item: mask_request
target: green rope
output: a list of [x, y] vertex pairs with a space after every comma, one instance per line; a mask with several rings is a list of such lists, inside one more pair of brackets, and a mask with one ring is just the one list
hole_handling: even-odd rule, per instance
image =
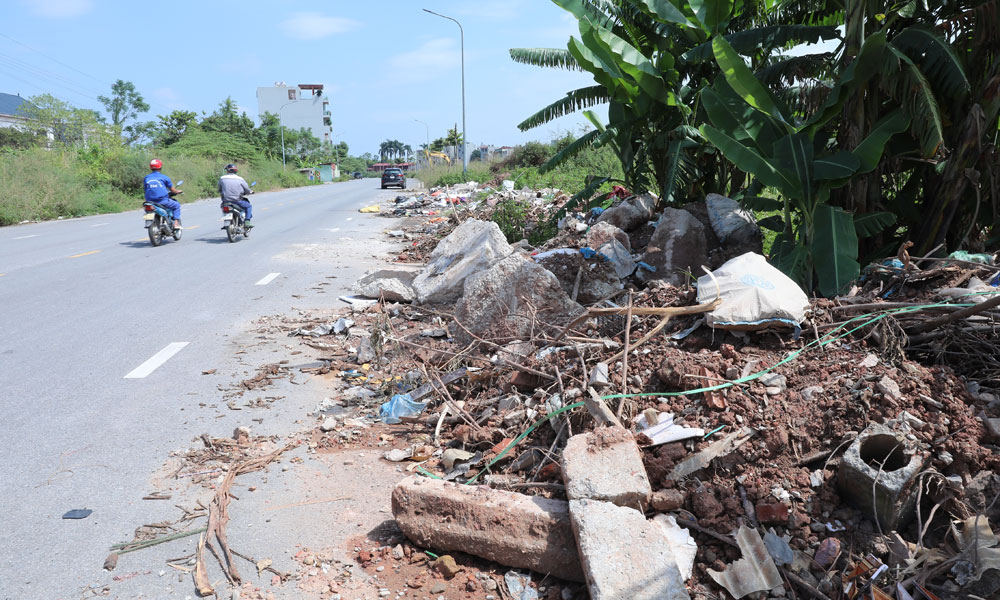
[[[713, 386], [679, 392], [652, 392], [601, 396], [605, 400], [640, 397], [673, 397], [726, 389], [735, 385], [749, 382], [759, 378], [780, 366], [794, 360], [800, 355], [815, 346], [821, 347], [847, 337], [857, 331], [890, 315], [913, 312], [935, 307], [973, 306], [971, 305], [939, 303], [894, 309], [878, 313], [868, 313], [849, 319], [823, 336], [792, 352], [786, 357], [771, 367], [732, 381]], [[470, 486], [484, 473], [488, 472], [492, 466], [542, 424], [552, 418], [564, 412], [585, 405], [582, 400], [547, 414], [533, 424], [510, 443], [478, 473], [465, 483]], [[837, 332], [847, 327], [852, 323], [864, 319], [868, 320], [835, 337], [831, 337]], [[706, 438], [720, 429], [716, 429], [705, 436]], [[434, 476], [425, 471], [427, 475]]]

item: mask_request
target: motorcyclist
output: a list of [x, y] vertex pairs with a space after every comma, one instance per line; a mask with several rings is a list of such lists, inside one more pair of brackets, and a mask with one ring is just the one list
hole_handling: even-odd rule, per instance
[[238, 170], [237, 165], [229, 163], [225, 167], [225, 173], [219, 180], [218, 187], [221, 199], [223, 203], [228, 201], [237, 205], [244, 211], [245, 215], [244, 225], [248, 229], [254, 227], [251, 223], [252, 213], [252, 206], [249, 200], [245, 197], [253, 193], [245, 180], [237, 174]]
[[169, 196], [171, 194], [179, 194], [183, 192], [173, 187], [173, 183], [169, 177], [161, 173], [162, 163], [161, 159], [152, 159], [149, 165], [152, 172], [144, 177], [144, 193], [145, 201], [156, 204], [167, 210], [171, 211], [174, 222], [174, 229], [181, 230], [181, 204]]

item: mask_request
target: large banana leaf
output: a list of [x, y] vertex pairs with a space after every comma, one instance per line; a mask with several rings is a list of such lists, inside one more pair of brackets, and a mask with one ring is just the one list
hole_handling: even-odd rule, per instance
[[854, 225], [858, 238], [865, 238], [870, 237], [879, 233], [892, 225], [896, 223], [896, 216], [891, 212], [873, 212], [854, 216]]
[[[617, 67], [631, 76], [645, 93], [662, 102], [673, 105], [678, 103], [674, 94], [667, 89], [659, 71], [633, 46], [628, 42], [607, 29], [599, 27], [591, 27], [590, 32], [594, 35], [593, 39], [601, 43], [605, 51], [609, 53], [615, 60]], [[581, 23], [581, 34], [587, 42], [588, 34], [584, 32], [585, 25]]]
[[763, 156], [754, 149], [738, 141], [727, 134], [711, 126], [703, 125], [700, 129], [703, 136], [723, 153], [727, 159], [734, 163], [737, 167], [747, 173], [751, 173], [766, 185], [778, 189], [784, 194], [797, 189], [796, 183], [789, 179], [780, 167]]
[[580, 65], [594, 77], [595, 81], [607, 90], [612, 99], [617, 99], [628, 102], [635, 94], [638, 88], [622, 79], [617, 79], [605, 71], [601, 65], [599, 57], [587, 47], [585, 43], [580, 41], [575, 38], [571, 38], [568, 43], [569, 50]]
[[733, 91], [724, 78], [718, 78], [712, 88], [707, 88], [702, 91], [701, 100], [712, 124], [717, 128], [728, 133], [738, 140], [754, 147], [762, 154], [769, 154], [774, 141], [784, 135], [783, 131], [774, 125], [774, 122], [765, 115], [751, 107]]
[[866, 173], [872, 171], [881, 160], [886, 144], [893, 135], [905, 131], [909, 128], [910, 120], [909, 115], [900, 109], [896, 109], [881, 119], [875, 126], [866, 138], [852, 152], [861, 162], [857, 173]]
[[712, 41], [714, 55], [727, 82], [737, 94], [753, 107], [783, 124], [789, 132], [793, 131], [790, 118], [785, 109], [779, 105], [770, 91], [766, 89], [747, 66], [742, 58], [723, 37], [715, 37]]
[[549, 48], [513, 48], [509, 51], [511, 57], [515, 62], [537, 66], [583, 71], [581, 67], [567, 49]]
[[813, 135], [830, 120], [841, 115], [842, 108], [847, 99], [860, 87], [864, 85], [879, 72], [883, 65], [883, 57], [886, 46], [886, 37], [884, 31], [868, 37], [862, 46], [857, 57], [845, 68], [822, 108], [808, 120], [805, 126]]
[[707, 33], [714, 34], [720, 30], [725, 28], [729, 21], [733, 7], [733, 0], [688, 0], [689, 5]]
[[807, 280], [812, 269], [809, 261], [810, 255], [807, 249], [785, 233], [781, 232], [776, 237], [772, 245], [772, 249], [770, 258], [773, 265], [808, 292], [809, 288]]
[[597, 85], [574, 90], [567, 93], [565, 97], [560, 99], [545, 107], [518, 124], [518, 128], [523, 131], [536, 127], [583, 108], [588, 108], [595, 105], [608, 102], [610, 98], [605, 87], [601, 85]]
[[913, 134], [920, 140], [921, 152], [924, 157], [930, 157], [936, 154], [939, 147], [944, 141], [944, 131], [941, 114], [934, 91], [926, 77], [910, 57], [889, 43], [886, 65], [886, 69], [897, 66], [897, 72], [886, 80], [892, 95], [897, 102], [901, 103], [914, 120]]
[[[749, 55], [762, 49], [781, 48], [793, 43], [798, 44], [813, 44], [823, 40], [830, 40], [839, 38], [836, 28], [832, 26], [820, 26], [793, 24], [787, 24], [752, 28], [729, 34], [724, 36], [736, 52], [742, 55]], [[711, 42], [706, 42], [695, 47], [681, 55], [681, 59], [690, 63], [698, 63], [713, 59], [713, 50]]]
[[852, 215], [837, 207], [824, 204], [816, 208], [814, 235], [810, 248], [817, 277], [819, 292], [825, 296], [831, 297], [843, 292], [851, 282], [857, 278], [860, 272], [860, 265], [857, 260], [858, 252], [858, 239]]
[[776, 141], [774, 145], [774, 158], [780, 166], [791, 186], [781, 190], [784, 195], [793, 200], [801, 200], [801, 209], [807, 213], [812, 211], [814, 200], [813, 188], [814, 174], [814, 152], [811, 140], [803, 132], [785, 136]]
[[908, 27], [892, 38], [891, 44], [911, 58], [932, 83], [939, 93], [946, 94], [956, 100], [964, 96], [970, 89], [970, 84], [960, 59], [951, 44], [934, 31], [921, 27]]
[[668, 23], [680, 25], [687, 27], [695, 27], [676, 6], [668, 0], [629, 0], [631, 4], [637, 7], [650, 16], [663, 23]]
[[814, 172], [813, 177], [817, 180], [835, 180], [848, 178], [855, 174], [862, 163], [854, 154], [848, 151], [842, 150], [832, 155], [816, 158], [814, 162]]

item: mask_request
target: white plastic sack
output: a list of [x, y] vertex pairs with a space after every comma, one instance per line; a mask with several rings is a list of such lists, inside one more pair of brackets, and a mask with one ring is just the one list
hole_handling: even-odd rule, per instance
[[713, 273], [714, 277], [707, 275], [698, 278], [698, 303], [712, 302], [719, 293], [722, 303], [706, 316], [706, 322], [713, 328], [740, 330], [758, 330], [773, 326], [797, 327], [805, 318], [805, 312], [809, 306], [809, 299], [797, 284], [776, 268], [769, 264], [761, 254], [747, 253], [728, 261]]

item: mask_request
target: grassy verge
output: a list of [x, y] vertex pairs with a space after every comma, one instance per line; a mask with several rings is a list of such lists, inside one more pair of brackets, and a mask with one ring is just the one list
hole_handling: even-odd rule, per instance
[[[148, 171], [149, 153], [129, 149], [101, 150], [51, 150], [32, 148], [25, 150], [0, 153], [0, 226], [23, 222], [117, 212], [138, 208], [142, 199], [142, 178]], [[185, 195], [178, 197], [183, 203], [217, 195], [218, 178], [226, 162], [208, 158], [168, 155], [163, 157], [165, 173], [175, 181], [184, 180]], [[292, 169], [283, 171], [280, 162], [262, 160], [240, 165], [240, 173], [249, 181], [257, 181], [256, 191], [310, 185], [309, 180]]]

